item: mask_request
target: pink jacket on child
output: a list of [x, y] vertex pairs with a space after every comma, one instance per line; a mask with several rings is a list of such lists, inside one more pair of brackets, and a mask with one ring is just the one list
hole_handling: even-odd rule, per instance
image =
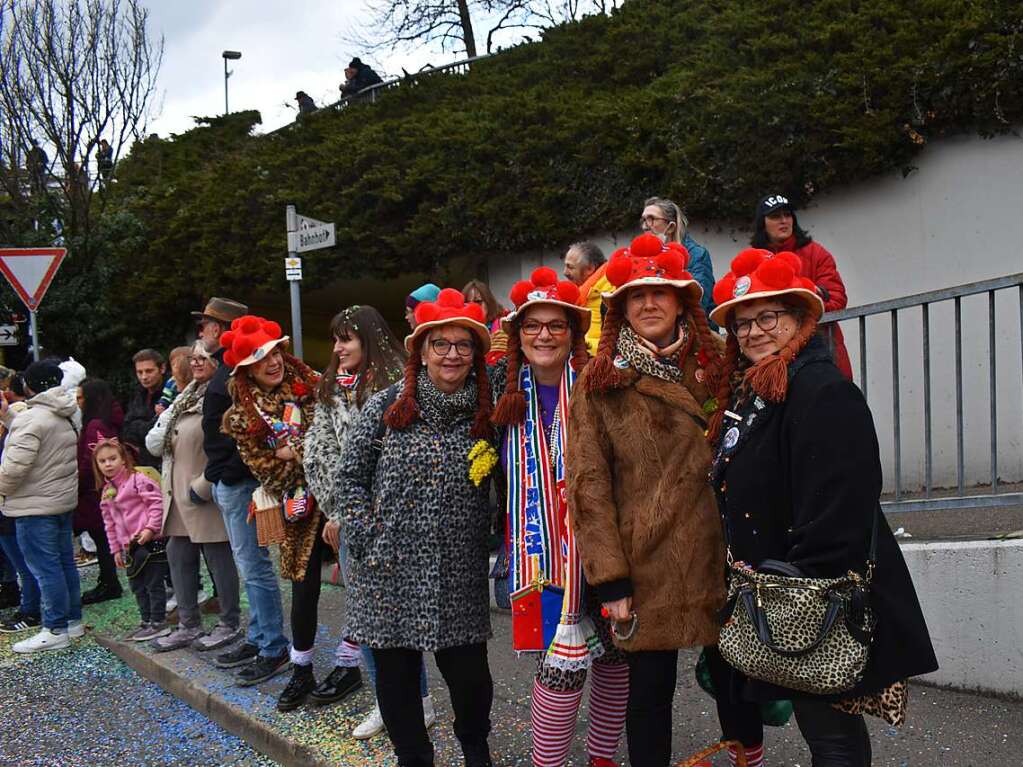
[[127, 550], [132, 539], [145, 529], [152, 530], [157, 537], [161, 536], [163, 519], [163, 500], [160, 486], [142, 473], [135, 471], [129, 473], [126, 469], [104, 484], [101, 494], [100, 507], [111, 553]]

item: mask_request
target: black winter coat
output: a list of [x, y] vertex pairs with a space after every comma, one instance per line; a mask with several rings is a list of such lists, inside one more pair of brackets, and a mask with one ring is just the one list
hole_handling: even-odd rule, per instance
[[145, 437], [155, 424], [157, 417], [155, 410], [161, 396], [162, 386], [153, 393], [138, 385], [131, 399], [121, 429], [121, 438], [136, 449], [137, 453], [136, 464], [146, 466], [160, 468], [161, 460], [150, 453], [145, 446]]
[[233, 403], [227, 387], [229, 377], [231, 370], [223, 361], [224, 350], [220, 349], [213, 356], [218, 360], [219, 366], [208, 384], [203, 403], [202, 427], [204, 434], [203, 448], [208, 460], [204, 473], [205, 478], [212, 483], [223, 482], [229, 486], [254, 478], [252, 474], [241, 458], [235, 440], [222, 432], [222, 423], [224, 414]]
[[[816, 336], [790, 366], [787, 400], [775, 405], [756, 399], [739, 407], [733, 401], [731, 411], [742, 417], [741, 423], [726, 415], [721, 445], [712, 470], [712, 480], [734, 559], [757, 567], [765, 558], [789, 562], [811, 577], [842, 577], [850, 570], [865, 574], [872, 520], [877, 512], [882, 479], [877, 438], [870, 410], [860, 390], [841, 375], [820, 338]], [[937, 663], [912, 580], [896, 540], [883, 516], [878, 527], [877, 565], [872, 584], [872, 602], [877, 618], [877, 627], [864, 679], [854, 690], [833, 697], [850, 698], [882, 690], [896, 681], [937, 670]], [[735, 671], [740, 697], [764, 700], [803, 695], [745, 678]], [[738, 428], [738, 441], [727, 437], [732, 427]]]

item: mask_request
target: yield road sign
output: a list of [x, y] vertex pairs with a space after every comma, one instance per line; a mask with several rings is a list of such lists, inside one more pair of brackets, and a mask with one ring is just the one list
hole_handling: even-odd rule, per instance
[[67, 252], [65, 248], [0, 248], [0, 271], [31, 312], [35, 311], [39, 306]]
[[16, 346], [18, 342], [17, 335], [17, 325], [0, 325], [0, 346]]

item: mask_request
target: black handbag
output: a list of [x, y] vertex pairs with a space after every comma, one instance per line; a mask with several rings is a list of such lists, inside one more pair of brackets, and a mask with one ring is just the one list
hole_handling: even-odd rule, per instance
[[131, 579], [136, 578], [149, 563], [167, 562], [166, 547], [166, 541], [162, 539], [155, 539], [146, 544], [141, 544], [134, 540], [130, 543], [128, 549], [122, 554], [127, 577]]
[[757, 570], [734, 562], [729, 546], [728, 559], [730, 572], [727, 603], [723, 611], [719, 645], [720, 652], [728, 663], [751, 678], [786, 688], [819, 695], [829, 695], [849, 691], [862, 680], [869, 656], [876, 620], [870, 605], [870, 588], [876, 561], [878, 526], [881, 512], [879, 507], [874, 516], [867, 563], [864, 575], [850, 571], [845, 577], [828, 579], [806, 577], [799, 569], [788, 563], [765, 559]]

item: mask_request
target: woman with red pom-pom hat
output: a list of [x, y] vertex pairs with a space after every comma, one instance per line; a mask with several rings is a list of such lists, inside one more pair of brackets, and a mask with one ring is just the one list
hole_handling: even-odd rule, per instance
[[[841, 374], [816, 329], [825, 305], [815, 283], [801, 275], [801, 261], [795, 253], [748, 248], [733, 259], [730, 272], [715, 285], [713, 318], [729, 332], [717, 397], [723, 408], [713, 417], [708, 435], [715, 452], [711, 479], [725, 526], [730, 554], [737, 563], [756, 569], [767, 560], [786, 564], [808, 578], [841, 578], [851, 571], [868, 579], [868, 600], [877, 621], [862, 682], [842, 693], [824, 697], [756, 680], [730, 668], [725, 679], [714, 683], [718, 691], [731, 691], [731, 700], [760, 701], [791, 699], [798, 726], [809, 747], [814, 767], [865, 767], [871, 763], [869, 737], [862, 713], [876, 714], [896, 726], [904, 720], [908, 677], [933, 671], [937, 665], [924, 619], [900, 549], [880, 512], [878, 502], [882, 481], [877, 439], [870, 411], [860, 390]], [[876, 535], [876, 551], [871, 553], [871, 538]]]
[[513, 286], [510, 297], [516, 309], [501, 321], [508, 336], [507, 364], [499, 363], [494, 375], [496, 383], [505, 378], [493, 421], [502, 427], [501, 458], [507, 480], [509, 581], [513, 606], [513, 647], [517, 652], [539, 653], [531, 703], [533, 767], [564, 767], [573, 742], [577, 715], [587, 675], [591, 681], [587, 746], [590, 767], [612, 767], [623, 726], [628, 690], [628, 673], [622, 652], [612, 645], [608, 620], [600, 615], [600, 602], [585, 583], [574, 533], [568, 519], [564, 454], [568, 443], [567, 411], [577, 375], [587, 363], [586, 334], [592, 315], [590, 308], [579, 305], [580, 289], [570, 281], [559, 282], [553, 270], [544, 266]]
[[679, 648], [717, 644], [717, 611], [724, 602], [722, 534], [714, 500], [705, 480], [711, 456], [703, 435], [707, 420], [715, 406], [711, 385], [720, 360], [720, 343], [709, 328], [701, 303], [702, 288], [686, 269], [688, 254], [683, 246], [645, 233], [611, 256], [605, 275], [615, 289], [603, 297], [608, 306], [596, 357], [581, 374], [570, 401], [568, 460], [568, 503], [587, 581], [613, 621], [615, 645], [626, 653], [629, 669], [629, 692], [626, 714], [629, 760], [634, 767], [667, 767], [671, 760], [672, 710]]
[[432, 651], [451, 694], [455, 728], [468, 767], [493, 767], [488, 744], [493, 687], [487, 659], [487, 640], [491, 635], [488, 585], [489, 477], [497, 461], [490, 421], [493, 406], [484, 358], [491, 342], [481, 306], [465, 302], [460, 292], [449, 288], [415, 307], [415, 330], [404, 340], [408, 356], [402, 381], [370, 397], [348, 430], [347, 447], [340, 462], [336, 504], [347, 546], [351, 590], [347, 598], [348, 634], [353, 641], [370, 646], [375, 661], [377, 703], [400, 765], [434, 765], [433, 748], [426, 728], [419, 682], [423, 653]]
[[[775, 253], [794, 252], [801, 262], [798, 275], [809, 280], [823, 302], [825, 311], [836, 311], [845, 308], [847, 304], [846, 290], [832, 254], [817, 242], [799, 226], [794, 207], [788, 198], [780, 194], [771, 194], [758, 201], [754, 222], [754, 233], [751, 239], [751, 247], [758, 249], [765, 249]], [[848, 380], [853, 380], [851, 364], [839, 323], [828, 323], [819, 327], [820, 332], [830, 340], [834, 360], [839, 369]]]
[[241, 458], [261, 485], [254, 498], [255, 508], [261, 510], [276, 506], [283, 521], [283, 539], [280, 543], [280, 575], [292, 581], [292, 605], [291, 612], [292, 648], [280, 658], [261, 658], [238, 674], [243, 683], [255, 683], [286, 667], [290, 659], [294, 674], [278, 700], [278, 710], [286, 711], [296, 709], [317, 686], [311, 662], [317, 626], [317, 609], [320, 590], [320, 565], [327, 548], [320, 535], [325, 518], [308, 491], [303, 468], [303, 438], [313, 419], [318, 374], [286, 351], [288, 340], [277, 323], [249, 314], [231, 323], [231, 329], [220, 338], [225, 348], [224, 363], [233, 367], [229, 390], [234, 402], [223, 417], [223, 432], [236, 441]]

